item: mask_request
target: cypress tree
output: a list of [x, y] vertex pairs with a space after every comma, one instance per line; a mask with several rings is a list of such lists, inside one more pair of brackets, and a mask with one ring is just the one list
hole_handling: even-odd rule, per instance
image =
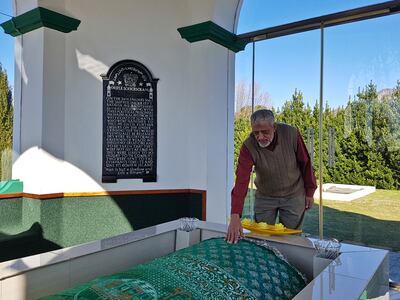
[[8, 83], [7, 75], [5, 69], [4, 71], [0, 63], [0, 156], [1, 160], [0, 167], [0, 179], [3, 180], [11, 179], [11, 174], [12, 162], [11, 158], [12, 140], [13, 116], [13, 109], [12, 96], [11, 89]]

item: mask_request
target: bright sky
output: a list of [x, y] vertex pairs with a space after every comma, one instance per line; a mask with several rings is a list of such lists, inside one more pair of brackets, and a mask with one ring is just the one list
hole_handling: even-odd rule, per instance
[[[397, 15], [358, 22], [325, 29], [324, 36], [325, 43], [324, 64], [324, 98], [332, 106], [342, 105], [346, 104], [349, 97], [357, 93], [358, 88], [363, 87], [372, 80], [378, 86], [378, 90], [386, 88], [393, 88], [400, 79], [400, 39], [398, 34], [400, 26], [400, 14]], [[309, 32], [258, 42], [255, 47], [256, 55], [255, 81], [260, 84], [264, 92], [268, 92], [274, 106], [281, 106], [285, 100], [290, 99], [296, 87], [303, 92], [305, 101], [313, 105], [319, 97], [320, 85], [320, 30], [314, 30]], [[244, 0], [238, 26], [238, 33], [242, 33], [359, 7], [379, 3], [385, 1], [357, 0], [348, 1], [326, 0], [267, 0]], [[239, 52], [236, 57], [236, 81], [243, 80], [251, 82], [252, 70], [252, 44], [248, 44], [245, 51]]]
[[[363, 87], [371, 80], [378, 85], [378, 90], [386, 88], [393, 88], [400, 77], [400, 39], [398, 33], [400, 26], [400, 14], [397, 15], [358, 22], [325, 29], [324, 92], [324, 97], [331, 106], [343, 105], [347, 102], [348, 98], [356, 93], [359, 87]], [[255, 80], [261, 85], [262, 90], [269, 93], [274, 106], [281, 106], [284, 101], [290, 98], [296, 88], [303, 92], [305, 101], [314, 104], [319, 97], [320, 49], [320, 31], [315, 30], [308, 32], [264, 41], [256, 43], [256, 59]], [[384, 1], [362, 0], [343, 1], [331, 0], [244, 0], [239, 20], [238, 33], [242, 33], [358, 7], [378, 3]], [[10, 84], [13, 85], [14, 71], [13, 57], [14, 49], [14, 38], [6, 34], [0, 28], [0, 61], [9, 76]], [[248, 44], [245, 50], [236, 54], [236, 81], [243, 80], [251, 82], [252, 45]], [[0, 0], [0, 12], [12, 15], [12, 6], [10, 0]], [[0, 15], [0, 23], [7, 21], [9, 17]]]

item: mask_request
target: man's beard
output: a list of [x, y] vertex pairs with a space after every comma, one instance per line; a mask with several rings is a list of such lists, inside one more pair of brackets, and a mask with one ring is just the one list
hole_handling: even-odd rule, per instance
[[271, 143], [271, 141], [264, 142], [264, 143], [257, 141], [259, 145], [261, 148], [265, 148], [269, 146]]

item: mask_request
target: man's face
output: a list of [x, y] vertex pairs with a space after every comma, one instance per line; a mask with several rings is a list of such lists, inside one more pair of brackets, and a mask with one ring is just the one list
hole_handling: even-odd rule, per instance
[[256, 139], [260, 147], [265, 148], [269, 146], [272, 141], [274, 137], [275, 128], [274, 124], [271, 124], [271, 122], [264, 121], [260, 121], [252, 125], [252, 133]]

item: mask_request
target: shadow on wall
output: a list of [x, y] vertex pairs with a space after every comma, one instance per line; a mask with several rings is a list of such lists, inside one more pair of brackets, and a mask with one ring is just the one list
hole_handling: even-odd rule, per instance
[[203, 193], [186, 192], [146, 194], [88, 196], [72, 197], [62, 197], [47, 199], [37, 199], [25, 197], [0, 199], [0, 260], [4, 261], [50, 251], [115, 236], [135, 230], [185, 217], [194, 217], [202, 220], [203, 205]]
[[37, 254], [48, 251], [56, 250], [61, 248], [60, 246], [48, 240], [43, 237], [43, 230], [41, 226], [38, 222], [35, 222], [29, 229], [23, 232], [13, 235], [5, 234], [0, 232], [0, 262]]
[[112, 199], [122, 212], [124, 216], [134, 230], [136, 230], [166, 222], [172, 221], [184, 217], [192, 217], [202, 220], [203, 218], [202, 214], [203, 208], [202, 197], [202, 193], [194, 193], [187, 192], [182, 193], [139, 195], [135, 195], [113, 196]]

